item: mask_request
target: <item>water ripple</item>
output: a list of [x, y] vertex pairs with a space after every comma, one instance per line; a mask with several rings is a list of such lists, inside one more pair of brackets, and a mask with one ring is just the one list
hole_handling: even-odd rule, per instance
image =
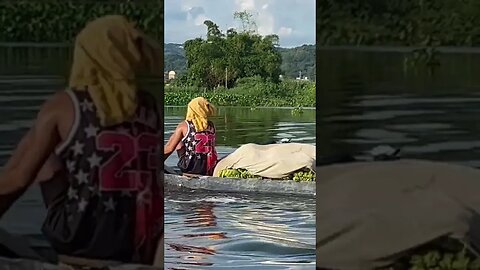
[[223, 194], [214, 195], [201, 192], [190, 194], [175, 193], [167, 195], [166, 210], [169, 214], [165, 218], [166, 231], [172, 232], [166, 236], [166, 268], [171, 269], [202, 269], [209, 268], [220, 269], [227, 261], [229, 265], [235, 265], [244, 269], [251, 267], [258, 269], [314, 269], [315, 249], [315, 199], [308, 199], [291, 201], [286, 206], [284, 197], [268, 197], [256, 195], [240, 195], [236, 196]]

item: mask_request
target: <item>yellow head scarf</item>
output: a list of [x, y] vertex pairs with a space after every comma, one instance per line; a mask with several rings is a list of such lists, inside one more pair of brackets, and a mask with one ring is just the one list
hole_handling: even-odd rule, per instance
[[125, 17], [118, 15], [109, 15], [90, 22], [76, 37], [73, 61], [69, 84], [70, 87], [75, 87], [80, 90], [87, 88], [96, 106], [99, 119], [103, 126], [115, 125], [130, 119], [135, 114], [137, 103], [137, 90], [136, 75], [142, 71], [150, 72], [156, 75], [160, 75], [162, 62], [160, 46], [134, 27]]
[[200, 132], [205, 130], [208, 126], [208, 117], [216, 115], [216, 108], [203, 97], [198, 97], [191, 100], [188, 105], [186, 117], [186, 121], [192, 121], [195, 127], [196, 131]]

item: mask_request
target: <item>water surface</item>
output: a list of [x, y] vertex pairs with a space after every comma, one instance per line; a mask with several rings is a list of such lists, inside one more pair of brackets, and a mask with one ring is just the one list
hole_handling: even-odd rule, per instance
[[[166, 242], [166, 267], [172, 269], [314, 269], [315, 225], [315, 198], [310, 198], [277, 196], [251, 195], [178, 191], [173, 191], [166, 194], [165, 218]], [[315, 144], [315, 110], [307, 110], [301, 115], [292, 115], [291, 110], [276, 108], [263, 109], [237, 108], [219, 108], [218, 116], [212, 119], [217, 129], [217, 148], [220, 156], [227, 155], [243, 144], [248, 143], [267, 144], [287, 137], [294, 142]], [[166, 141], [178, 124], [184, 120], [186, 108], [167, 108], [165, 112]], [[167, 165], [174, 166], [178, 160], [175, 152], [167, 161]]]
[[404, 67], [405, 52], [399, 52], [331, 50], [325, 51], [319, 50], [320, 83], [319, 104], [320, 108], [317, 112], [317, 151], [323, 155], [331, 155], [339, 152], [353, 154], [361, 157], [371, 148], [381, 144], [387, 144], [401, 148], [401, 152], [404, 157], [436, 160], [452, 162], [474, 166], [480, 166], [480, 75], [480, 54], [459, 51], [441, 54], [439, 58], [440, 64], [432, 73], [425, 69], [412, 70]]

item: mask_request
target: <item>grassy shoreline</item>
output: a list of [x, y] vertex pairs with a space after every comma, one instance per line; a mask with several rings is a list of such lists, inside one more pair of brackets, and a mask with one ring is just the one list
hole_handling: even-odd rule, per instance
[[[265, 106], [258, 106], [254, 108], [257, 109], [271, 109], [286, 110], [290, 110], [298, 108], [299, 107], [291, 107], [285, 106], [285, 107]], [[218, 108], [229, 108], [252, 109], [252, 107], [250, 106], [240, 106], [231, 105], [227, 106], [215, 106]], [[186, 108], [187, 105], [185, 104], [183, 105], [164, 105], [164, 108]], [[300, 107], [304, 110], [316, 110], [316, 107]]]
[[42, 42], [54, 44], [65, 43], [71, 42], [79, 31], [89, 22], [96, 18], [111, 14], [120, 14], [125, 16], [136, 23], [139, 27], [149, 34], [156, 38], [163, 38], [163, 6], [160, 2], [151, 0], [132, 1], [124, 0], [114, 1], [110, 0], [104, 1], [47, 0], [41, 1], [18, 1], [6, 0], [0, 2], [0, 42], [15, 42], [19, 43], [24, 42], [31, 43]]
[[307, 81], [286, 80], [279, 83], [275, 83], [263, 81], [258, 78], [245, 78], [238, 82], [235, 87], [227, 89], [219, 87], [214, 90], [209, 90], [195, 87], [185, 86], [165, 86], [164, 101], [164, 106], [185, 106], [192, 99], [199, 96], [203, 96], [218, 106], [229, 106], [254, 108], [267, 107], [274, 107], [303, 108], [307, 107], [312, 108], [316, 108], [316, 90], [315, 83]]
[[333, 1], [320, 1], [317, 5], [317, 20], [316, 24], [318, 45], [342, 45], [421, 46], [464, 46], [471, 47], [480, 45], [480, 28], [478, 24], [480, 17], [480, 6], [476, 0], [457, 1], [453, 0], [388, 0], [382, 1], [337, 0]]

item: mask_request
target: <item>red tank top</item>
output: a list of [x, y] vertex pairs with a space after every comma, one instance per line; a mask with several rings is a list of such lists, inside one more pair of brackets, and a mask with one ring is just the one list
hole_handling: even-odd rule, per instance
[[187, 133], [182, 140], [184, 147], [178, 151], [179, 157], [179, 161], [177, 165], [182, 172], [186, 173], [204, 175], [212, 175], [217, 162], [217, 155], [215, 142], [216, 140], [216, 132], [214, 124], [210, 121], [208, 123], [208, 127], [203, 131], [197, 131], [194, 125], [191, 121], [186, 121], [188, 128]]
[[162, 137], [162, 120], [156, 107], [155, 98], [144, 92], [139, 92], [137, 113], [132, 121], [109, 127], [102, 127], [97, 116], [95, 105], [87, 91], [67, 90], [75, 106], [75, 118], [73, 127], [65, 143], [57, 148], [57, 154], [63, 162], [67, 171], [68, 189], [49, 209], [43, 231], [59, 254], [81, 257], [132, 262], [151, 263], [159, 238], [163, 232], [163, 184], [159, 168], [159, 162]]

